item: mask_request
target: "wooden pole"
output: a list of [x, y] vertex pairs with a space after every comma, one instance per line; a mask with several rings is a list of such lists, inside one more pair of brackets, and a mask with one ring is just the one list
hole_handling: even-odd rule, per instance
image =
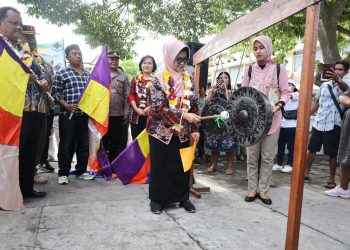
[[[195, 74], [194, 78], [195, 82], [195, 89], [197, 95], [199, 93], [200, 79], [200, 69], [201, 65], [200, 63], [195, 66]], [[193, 167], [194, 165], [193, 162], [190, 171], [190, 192], [197, 198], [201, 198], [201, 194], [195, 190], [194, 190], [193, 186], [194, 180]]]
[[291, 186], [287, 228], [285, 248], [287, 250], [293, 250], [298, 249], [299, 236], [301, 219], [301, 213], [303, 196], [304, 180], [304, 173], [306, 160], [307, 146], [309, 135], [309, 130], [311, 106], [312, 93], [314, 78], [315, 63], [316, 47], [318, 30], [320, 7], [320, 3], [317, 3], [308, 7], [306, 11], [306, 22], [304, 38], [304, 44], [302, 70], [301, 75], [300, 94], [298, 110], [298, 115], [296, 133], [294, 154], [293, 167]]
[[[201, 193], [204, 192], [209, 192], [211, 188], [207, 187], [198, 187], [194, 188], [193, 185], [194, 176], [193, 173], [193, 163], [192, 165], [190, 175], [190, 190], [191, 194], [195, 196], [197, 198], [201, 198]], [[199, 63], [195, 65], [195, 88], [196, 94], [199, 94], [200, 82], [200, 77], [201, 63]]]
[[195, 65], [195, 89], [197, 94], [199, 94], [200, 84], [200, 75], [201, 67], [201, 63], [199, 63]]

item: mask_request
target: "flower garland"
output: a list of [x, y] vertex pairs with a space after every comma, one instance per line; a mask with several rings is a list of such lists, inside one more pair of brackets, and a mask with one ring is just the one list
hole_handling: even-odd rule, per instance
[[186, 72], [183, 73], [183, 79], [184, 89], [183, 96], [181, 97], [177, 97], [175, 91], [174, 84], [173, 80], [169, 71], [165, 70], [163, 73], [163, 81], [165, 85], [165, 91], [167, 98], [169, 102], [169, 105], [172, 110], [180, 110], [180, 109], [186, 112], [188, 112], [191, 107], [190, 102], [190, 96], [193, 95], [192, 86], [190, 75]]
[[32, 64], [33, 60], [33, 58], [30, 52], [30, 50], [29, 46], [22, 41], [18, 39], [18, 41], [17, 45], [19, 49], [17, 49], [16, 45], [14, 45], [11, 41], [1, 34], [0, 35], [4, 40], [13, 50], [24, 64], [30, 68]]
[[33, 57], [31, 53], [29, 45], [20, 40], [18, 40], [18, 44], [20, 48], [20, 49], [24, 51], [24, 53], [23, 60], [21, 57], [22, 62], [28, 66], [30, 68], [33, 62]]
[[149, 79], [147, 80], [143, 78], [143, 75], [141, 71], [137, 76], [137, 81], [135, 85], [136, 85], [135, 91], [140, 101], [140, 108], [146, 108], [147, 102], [147, 91], [148, 93], [151, 86], [151, 80]]
[[38, 64], [41, 64], [39, 65], [43, 66], [43, 61], [41, 57], [40, 56], [37, 51], [32, 51], [32, 53], [34, 57]]

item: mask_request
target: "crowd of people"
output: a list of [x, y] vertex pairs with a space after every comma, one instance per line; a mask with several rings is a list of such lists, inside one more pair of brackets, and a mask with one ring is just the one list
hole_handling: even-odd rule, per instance
[[[151, 176], [149, 186], [150, 210], [157, 215], [169, 204], [177, 203], [187, 211], [193, 213], [196, 209], [189, 199], [190, 186], [190, 173], [183, 170], [179, 149], [187, 147], [198, 142], [198, 155], [197, 162], [202, 163], [207, 160], [205, 149], [211, 150], [211, 165], [206, 172], [212, 173], [217, 170], [220, 152], [225, 152], [227, 157], [226, 175], [234, 174], [233, 163], [237, 153], [240, 160], [245, 160], [245, 148], [237, 146], [232, 135], [215, 136], [209, 132], [204, 135], [200, 125], [200, 115], [205, 103], [217, 98], [228, 100], [233, 91], [229, 72], [220, 72], [207, 97], [203, 86], [196, 95], [192, 77], [185, 71], [190, 54], [189, 47], [177, 40], [171, 40], [163, 45], [163, 68], [157, 71], [155, 59], [149, 55], [142, 57], [139, 63], [139, 73], [129, 80], [119, 65], [120, 56], [117, 51], [108, 51], [111, 80], [110, 104], [108, 130], [102, 141], [110, 163], [126, 148], [129, 126], [134, 140], [145, 128], [149, 136], [150, 148]], [[54, 73], [52, 67], [37, 53], [35, 26], [23, 25], [20, 13], [12, 7], [0, 7], [0, 38], [6, 42], [22, 61], [32, 57], [31, 64], [27, 65], [31, 70], [25, 96], [19, 146], [19, 166], [13, 166], [13, 173], [19, 172], [18, 177], [14, 174], [6, 180], [8, 184], [0, 183], [0, 209], [9, 210], [19, 210], [23, 208], [23, 198], [43, 198], [47, 193], [34, 190], [34, 183], [44, 183], [48, 181], [35, 174], [38, 164], [47, 171], [55, 171], [48, 161], [49, 142], [55, 114], [59, 117], [58, 184], [69, 184], [71, 174], [77, 179], [89, 181], [94, 179], [93, 175], [87, 171], [89, 148], [88, 125], [88, 116], [76, 107], [78, 100], [91, 73], [83, 68], [82, 53], [78, 44], [67, 45], [65, 52], [68, 66]], [[287, 173], [293, 170], [293, 157], [299, 95], [296, 82], [288, 78], [287, 72], [284, 66], [276, 63], [272, 60], [272, 42], [269, 37], [262, 35], [253, 39], [252, 49], [256, 62], [245, 69], [242, 84], [256, 89], [268, 97], [272, 105], [273, 117], [270, 131], [257, 143], [246, 148], [248, 184], [248, 193], [245, 198], [245, 202], [251, 202], [258, 198], [269, 206], [273, 202], [268, 195], [272, 177], [272, 170], [278, 170]], [[350, 106], [349, 82], [343, 80], [349, 69], [349, 62], [339, 60], [328, 73], [329, 81], [323, 83], [316, 95], [310, 115], [317, 112], [309, 143], [305, 179], [309, 181], [311, 165], [322, 145], [325, 154], [329, 156], [330, 174], [325, 187], [330, 188], [326, 195], [350, 198], [349, 184], [350, 172], [349, 116], [345, 114], [343, 122], [344, 107]], [[334, 178], [338, 162], [341, 167], [341, 183], [337, 186]], [[286, 144], [288, 151], [288, 163], [284, 166], [284, 153]], [[76, 154], [75, 170], [71, 172], [71, 165]], [[273, 165], [278, 147], [277, 164]], [[6, 192], [11, 195], [1, 195]]]

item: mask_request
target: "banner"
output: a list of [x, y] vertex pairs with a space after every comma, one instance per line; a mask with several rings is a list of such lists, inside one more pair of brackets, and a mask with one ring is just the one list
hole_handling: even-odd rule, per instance
[[65, 60], [64, 43], [63, 39], [61, 40], [60, 40], [43, 44], [38, 44], [37, 47], [39, 55], [43, 57], [44, 60], [52, 66], [55, 72], [65, 67]]

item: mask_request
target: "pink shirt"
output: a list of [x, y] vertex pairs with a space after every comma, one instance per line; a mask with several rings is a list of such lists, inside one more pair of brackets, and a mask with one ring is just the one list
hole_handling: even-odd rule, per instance
[[[269, 61], [263, 69], [256, 63], [252, 64], [251, 78], [249, 81], [248, 70], [250, 68], [246, 68], [243, 77], [243, 81], [242, 86], [247, 86], [252, 87], [258, 90], [267, 96], [271, 102], [276, 103], [279, 101], [282, 101], [286, 103], [290, 100], [291, 93], [288, 87], [288, 77], [287, 72], [284, 65], [280, 65], [279, 82], [277, 79], [277, 70], [276, 63]], [[282, 116], [281, 110], [274, 113], [274, 114], [270, 131], [267, 133], [270, 135], [277, 131], [280, 128]], [[270, 94], [275, 92], [277, 95]], [[281, 95], [279, 98], [279, 94]]]

